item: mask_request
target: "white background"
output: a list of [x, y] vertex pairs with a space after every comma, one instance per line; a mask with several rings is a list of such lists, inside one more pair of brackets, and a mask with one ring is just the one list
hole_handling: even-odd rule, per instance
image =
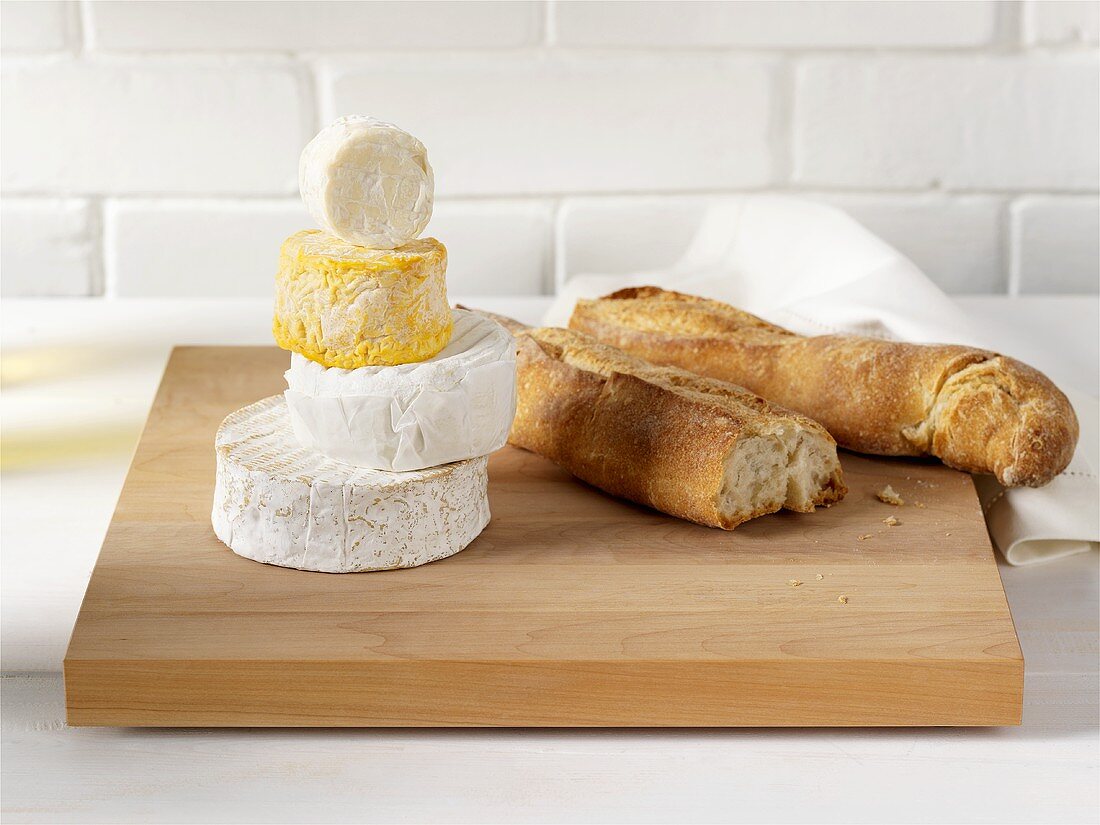
[[[270, 295], [278, 244], [290, 232], [310, 225], [296, 196], [297, 153], [320, 126], [339, 115], [361, 111], [394, 121], [425, 140], [437, 173], [438, 209], [429, 230], [451, 249], [450, 282], [454, 294], [551, 294], [555, 273], [573, 269], [562, 250], [579, 250], [576, 267], [595, 262], [614, 268], [619, 250], [629, 251], [633, 227], [621, 227], [613, 243], [582, 233], [589, 203], [778, 189], [837, 202], [908, 255], [950, 293], [1097, 293], [1098, 283], [1098, 4], [1089, 2], [467, 3], [4, 2], [2, 9], [3, 293], [7, 296], [205, 297]], [[642, 220], [634, 236], [653, 241]]]

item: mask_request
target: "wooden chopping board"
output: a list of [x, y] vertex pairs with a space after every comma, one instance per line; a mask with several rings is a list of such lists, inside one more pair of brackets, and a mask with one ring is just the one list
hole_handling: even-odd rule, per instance
[[[174, 350], [89, 585], [64, 662], [68, 719], [72, 725], [161, 726], [729, 726], [1018, 725], [1022, 709], [1023, 659], [970, 476], [931, 463], [842, 455], [850, 495], [842, 503], [810, 515], [783, 513], [757, 519], [730, 533], [698, 526], [604, 495], [534, 455], [508, 447], [490, 459], [491, 524], [469, 549], [423, 568], [336, 576], [271, 567], [238, 557], [216, 539], [210, 525], [216, 427], [231, 410], [281, 391], [289, 355], [275, 348], [189, 347]], [[906, 505], [892, 508], [873, 497], [887, 483], [903, 495]]]

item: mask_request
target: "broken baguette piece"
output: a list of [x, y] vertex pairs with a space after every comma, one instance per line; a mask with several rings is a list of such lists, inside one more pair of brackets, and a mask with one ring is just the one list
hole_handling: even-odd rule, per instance
[[783, 508], [804, 513], [839, 500], [846, 492], [834, 439], [817, 422], [769, 403], [740, 387], [675, 368], [655, 366], [578, 332], [557, 328], [526, 329], [513, 324], [518, 346], [517, 377], [518, 407], [509, 442], [552, 460], [577, 477], [608, 492], [703, 525], [731, 529], [748, 520]]

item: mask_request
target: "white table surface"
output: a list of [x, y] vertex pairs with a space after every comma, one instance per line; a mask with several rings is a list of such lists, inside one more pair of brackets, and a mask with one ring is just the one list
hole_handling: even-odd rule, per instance
[[[698, 730], [158, 730], [65, 728], [60, 666], [67, 639], [162, 367], [173, 343], [269, 343], [270, 303], [265, 301], [6, 300], [0, 308], [4, 353], [0, 622], [2, 669], [2, 809], [4, 822], [650, 821], [1025, 822], [1096, 822], [1099, 809], [1098, 555], [1093, 553], [1026, 569], [1000, 568], [1026, 659], [1024, 725], [999, 729]], [[974, 297], [959, 298], [994, 347], [1042, 368], [1056, 381], [1098, 394], [1100, 316], [1097, 297]], [[548, 299], [480, 299], [468, 302], [534, 323]]]

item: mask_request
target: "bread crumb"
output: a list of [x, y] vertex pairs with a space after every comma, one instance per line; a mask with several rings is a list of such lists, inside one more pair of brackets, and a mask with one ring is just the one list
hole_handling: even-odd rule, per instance
[[818, 580], [822, 580], [824, 579], [824, 575], [820, 573], [819, 573], [814, 577]]
[[950, 532], [946, 532], [945, 535], [947, 537], [949, 537], [953, 534]]
[[918, 508], [923, 509], [926, 507], [923, 503], [914, 501], [914, 506]]
[[873, 535], [871, 534], [863, 534], [858, 536], [858, 540], [860, 541], [864, 541], [869, 539], [873, 537]]
[[837, 601], [841, 604], [847, 604], [849, 599], [847, 595], [839, 595]]
[[895, 506], [900, 506], [904, 504], [903, 500], [897, 492], [889, 484], [876, 494], [876, 498], [885, 503]]
[[787, 582], [788, 586], [793, 587], [797, 587], [803, 584], [802, 580], [792, 579]]
[[889, 517], [884, 519], [883, 518], [882, 523], [888, 526], [896, 526], [900, 524], [899, 520], [892, 516]]

